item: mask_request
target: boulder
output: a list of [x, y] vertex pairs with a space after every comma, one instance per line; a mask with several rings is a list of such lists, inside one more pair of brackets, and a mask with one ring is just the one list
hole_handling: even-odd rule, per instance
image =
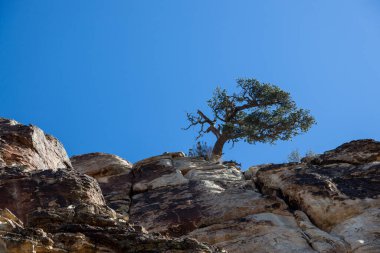
[[130, 171], [133, 165], [133, 164], [115, 155], [102, 153], [92, 153], [81, 155], [74, 156], [70, 158], [72, 164], [75, 169], [81, 173], [88, 175], [95, 178], [99, 182], [106, 182], [109, 176], [117, 175], [126, 173]]
[[46, 134], [39, 128], [31, 125], [27, 126], [21, 124], [16, 121], [2, 118], [0, 118], [0, 167], [12, 167], [16, 166], [21, 167], [26, 171], [49, 169], [67, 168], [71, 168], [71, 163], [63, 146], [57, 139], [50, 135]]

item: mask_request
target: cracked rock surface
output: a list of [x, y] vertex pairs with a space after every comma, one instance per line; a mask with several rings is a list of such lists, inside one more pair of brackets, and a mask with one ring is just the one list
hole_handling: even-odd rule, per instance
[[318, 156], [303, 159], [301, 163], [258, 165], [243, 172], [232, 164], [227, 165], [184, 156], [182, 152], [170, 153], [148, 158], [133, 164], [115, 155], [100, 153], [92, 153], [72, 157], [70, 162], [60, 142], [33, 126], [24, 126], [12, 120], [0, 119], [0, 252], [44, 252], [228, 252], [313, 252], [336, 253], [380, 252], [380, 143], [373, 140], [359, 140], [348, 143]]
[[149, 231], [180, 238], [189, 236], [203, 242], [226, 249], [230, 252], [379, 252], [380, 248], [379, 242], [380, 226], [379, 220], [380, 168], [379, 156], [380, 152], [379, 142], [371, 140], [357, 140], [300, 163], [284, 164], [272, 164], [256, 166], [244, 173], [232, 166], [227, 166], [198, 159], [180, 156], [176, 153], [167, 153], [163, 155], [149, 158], [139, 162], [132, 169], [127, 180], [122, 184], [128, 184], [130, 203], [128, 210], [129, 221], [142, 226]]
[[31, 126], [24, 126], [14, 121], [1, 119], [0, 124], [0, 247], [0, 253], [45, 253], [49, 252], [60, 253], [78, 252], [82, 253], [167, 252], [223, 252], [222, 250], [207, 245], [190, 238], [171, 238], [155, 233], [148, 233], [143, 227], [128, 223], [123, 215], [105, 204], [109, 199], [105, 199], [97, 180], [101, 179], [105, 182], [112, 182], [104, 179], [107, 175], [112, 177], [112, 170], [116, 168], [118, 173], [123, 173], [125, 166], [131, 168], [128, 163], [123, 163], [124, 167], [109, 163], [94, 162], [90, 165], [109, 166], [108, 172], [101, 174], [94, 178], [84, 174], [79, 170], [73, 169], [64, 149], [55, 138], [44, 134], [41, 129]]

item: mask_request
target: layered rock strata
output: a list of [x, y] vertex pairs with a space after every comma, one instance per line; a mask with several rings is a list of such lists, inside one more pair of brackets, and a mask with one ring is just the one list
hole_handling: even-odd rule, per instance
[[259, 165], [242, 172], [232, 164], [222, 164], [184, 156], [181, 152], [169, 153], [145, 159], [134, 164], [114, 155], [99, 153], [93, 153], [72, 157], [70, 162], [61, 144], [55, 139], [33, 126], [24, 126], [12, 120], [0, 119], [0, 252], [215, 252], [322, 252], [327, 253], [380, 252], [380, 201], [380, 143], [373, 140], [360, 140], [351, 142], [318, 156], [305, 158], [299, 163]]
[[[222, 252], [222, 251], [189, 238], [178, 238], [174, 239], [157, 234], [148, 233], [143, 227], [134, 225], [127, 222], [122, 214], [118, 213], [107, 205], [98, 183], [94, 178], [84, 174], [80, 170], [73, 169], [62, 146], [55, 138], [45, 134], [39, 129], [33, 126], [24, 126], [12, 120], [0, 119], [0, 253], [40, 253], [51, 252], [58, 253], [79, 252], [92, 253], [105, 252], [110, 253], [131, 252]], [[112, 176], [116, 169], [119, 174], [125, 171], [108, 163], [111, 174], [105, 173], [97, 176], [97, 180], [107, 175]], [[96, 161], [90, 165], [103, 165]], [[128, 167], [128, 163], [123, 164]]]
[[[341, 146], [316, 157], [304, 159], [302, 163], [282, 164], [271, 164], [256, 166], [243, 173], [235, 167], [182, 156], [177, 153], [170, 153], [146, 159], [135, 164], [127, 178], [123, 178], [123, 184], [128, 186], [125, 193], [131, 200], [128, 210], [128, 215], [131, 222], [143, 226], [149, 231], [176, 237], [190, 236], [199, 240], [225, 249], [231, 252], [379, 252], [379, 242], [380, 222], [379, 224], [380, 164], [379, 159], [380, 149], [379, 142], [371, 140], [358, 140]], [[107, 184], [101, 183], [102, 188], [106, 189]]]
[[59, 168], [71, 168], [71, 163], [63, 146], [57, 139], [50, 135], [46, 134], [40, 129], [37, 127], [32, 125], [26, 126], [21, 124], [14, 120], [0, 118], [0, 167], [11, 166], [17, 166], [21, 167], [25, 170], [38, 170], [49, 169], [53, 170]]
[[285, 200], [291, 209], [303, 211], [318, 228], [332, 235], [340, 237], [349, 245], [352, 252], [380, 252], [380, 246], [380, 143], [373, 140], [359, 140], [347, 143], [312, 159], [306, 163], [273, 165], [264, 166], [252, 177], [262, 192], [267, 195], [278, 196]]

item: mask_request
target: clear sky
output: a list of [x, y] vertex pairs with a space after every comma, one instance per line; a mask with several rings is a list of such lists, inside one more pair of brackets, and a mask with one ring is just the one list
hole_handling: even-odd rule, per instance
[[[234, 92], [236, 78], [252, 77], [264, 82], [274, 83], [290, 93], [300, 107], [309, 109], [319, 123], [307, 133], [299, 136], [288, 142], [279, 142], [275, 145], [253, 145], [239, 143], [232, 149], [225, 147], [225, 159], [233, 159], [243, 163], [244, 168], [255, 164], [286, 161], [289, 153], [296, 148], [302, 153], [310, 149], [319, 153], [354, 139], [369, 138], [380, 140], [380, 0], [320, 0], [316, 1], [250, 0], [150, 0], [111, 0], [0, 0], [0, 116], [15, 119], [26, 124], [32, 123], [60, 139], [70, 155], [99, 151], [116, 154], [132, 162], [168, 151], [187, 151], [195, 142], [196, 132], [180, 130], [187, 125], [185, 113], [207, 108], [206, 103], [217, 84]], [[204, 139], [211, 144], [215, 140], [210, 136]]]

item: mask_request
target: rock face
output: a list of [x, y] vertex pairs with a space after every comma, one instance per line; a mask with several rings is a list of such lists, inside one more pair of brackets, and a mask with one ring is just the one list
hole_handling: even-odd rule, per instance
[[53, 208], [62, 208], [74, 207], [81, 204], [86, 204], [105, 205], [104, 198], [98, 185], [94, 179], [88, 176], [80, 174], [72, 169], [47, 170], [32, 172], [25, 172], [21, 169], [17, 167], [5, 167], [0, 169], [0, 208], [7, 208], [24, 222], [28, 221], [28, 215], [32, 212], [38, 209]]
[[379, 224], [380, 164], [377, 160], [380, 154], [379, 143], [371, 140], [362, 140], [345, 144], [336, 149], [302, 163], [261, 165], [252, 168], [244, 174], [234, 167], [171, 154], [165, 154], [140, 161], [133, 167], [130, 179], [131, 189], [128, 193], [131, 201], [128, 213], [130, 221], [143, 226], [150, 232], [157, 232], [176, 237], [190, 236], [200, 241], [224, 248], [230, 252], [378, 252], [380, 248], [379, 242], [380, 222]]
[[2, 118], [0, 118], [0, 167], [11, 166], [17, 166], [22, 167], [26, 170], [36, 170], [64, 168], [70, 168], [71, 164], [66, 152], [61, 143], [55, 138], [46, 134], [40, 129], [34, 126], [25, 126], [15, 121]]
[[[13, 121], [7, 120], [0, 120], [0, 129], [2, 162], [0, 168], [0, 253], [8, 252], [13, 253], [38, 253], [53, 252], [57, 253], [78, 252], [88, 253], [109, 252], [222, 252], [222, 251], [189, 238], [181, 238], [173, 239], [157, 234], [150, 234], [142, 227], [127, 223], [122, 214], [116, 212], [107, 206], [97, 181], [93, 178], [83, 174], [71, 167], [70, 161], [59, 163], [59, 157], [67, 154], [57, 140], [46, 135], [39, 128], [23, 126]], [[101, 164], [97, 162], [92, 164]]]
[[98, 181], [108, 206], [109, 206], [124, 216], [124, 220], [128, 220], [129, 214], [129, 208], [131, 201], [130, 195], [132, 188], [132, 180], [133, 176], [131, 172], [133, 164], [117, 156], [109, 154], [99, 153], [84, 154], [86, 155], [75, 156], [71, 158], [72, 164], [76, 170], [82, 173], [93, 177]]
[[372, 140], [361, 140], [348, 143], [316, 157], [303, 159], [302, 163], [270, 164], [251, 167], [248, 171], [242, 172], [232, 164], [225, 165], [194, 158], [185, 157], [183, 153], [167, 153], [140, 161], [133, 165], [117, 156], [103, 153], [94, 153], [72, 157], [70, 163], [63, 148], [55, 138], [46, 135], [37, 127], [25, 126], [13, 121], [0, 119], [0, 252], [43, 252], [189, 252], [292, 252], [321, 252], [325, 253], [380, 252], [380, 143]]
[[75, 156], [70, 158], [72, 163], [76, 170], [84, 174], [86, 174], [96, 179], [101, 182], [104, 181], [106, 182], [110, 176], [123, 174], [130, 171], [132, 167], [132, 163], [129, 162], [115, 155], [102, 153], [91, 153], [83, 155]]
[[270, 165], [262, 168], [258, 171], [253, 179], [264, 194], [281, 197], [287, 202], [290, 208], [303, 211], [317, 227], [332, 235], [338, 236], [350, 245], [351, 252], [380, 252], [380, 246], [380, 160], [380, 143], [372, 140], [360, 140], [344, 144], [336, 149], [325, 153], [307, 163], [295, 164]]
[[216, 246], [224, 248], [230, 252], [314, 252], [306, 240], [302, 231], [298, 226], [296, 220], [284, 201], [277, 197], [265, 196], [258, 192], [253, 182], [249, 180], [245, 180], [243, 174], [236, 168], [185, 157], [168, 157], [164, 155], [150, 159], [150, 163], [146, 163], [136, 171], [133, 186], [132, 202], [130, 209], [130, 220], [152, 231], [178, 237], [189, 236]]

